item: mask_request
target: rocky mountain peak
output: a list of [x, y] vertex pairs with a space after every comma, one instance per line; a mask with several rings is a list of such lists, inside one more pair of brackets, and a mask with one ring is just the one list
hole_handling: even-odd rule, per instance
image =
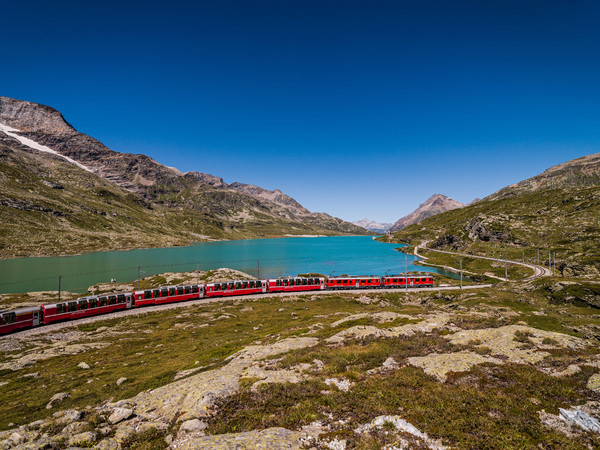
[[400, 219], [389, 229], [388, 233], [398, 231], [408, 226], [440, 213], [454, 209], [461, 208], [466, 205], [442, 194], [434, 194], [422, 204], [412, 213]]
[[0, 122], [11, 127], [24, 132], [39, 132], [57, 134], [75, 134], [77, 132], [64, 118], [60, 112], [53, 108], [45, 105], [0, 96]]

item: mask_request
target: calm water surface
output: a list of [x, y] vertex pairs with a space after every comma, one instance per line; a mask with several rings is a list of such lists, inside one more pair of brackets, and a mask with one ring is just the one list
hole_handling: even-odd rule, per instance
[[[308, 272], [310, 258], [310, 271], [329, 275], [381, 275], [405, 272], [405, 255], [395, 250], [399, 245], [378, 242], [367, 236], [344, 237], [288, 238], [209, 242], [185, 247], [99, 252], [73, 256], [27, 258], [0, 260], [0, 293], [9, 293], [58, 289], [58, 276], [62, 275], [61, 288], [66, 291], [83, 292], [92, 284], [109, 281], [113, 278], [119, 281], [129, 281], [137, 279], [137, 267], [141, 267], [142, 277], [159, 273], [191, 271], [196, 269], [205, 270], [227, 267], [239, 270], [262, 278], [295, 275]], [[416, 257], [409, 255], [407, 261], [409, 271], [423, 271], [450, 274], [442, 270], [411, 265]]]

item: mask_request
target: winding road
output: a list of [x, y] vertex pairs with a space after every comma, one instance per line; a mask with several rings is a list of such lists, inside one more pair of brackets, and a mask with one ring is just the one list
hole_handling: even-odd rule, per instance
[[[459, 253], [428, 248], [429, 247], [415, 246], [414, 251], [414, 255], [424, 260], [428, 259], [427, 257], [418, 254], [418, 249], [421, 248], [425, 250], [457, 256], [481, 259], [504, 263], [505, 261], [508, 263], [519, 265], [530, 268], [534, 271], [533, 275], [517, 281], [524, 281], [533, 279], [538, 277], [551, 276], [552, 274], [551, 270], [542, 266], [522, 262], [489, 257], [475, 255], [463, 253]], [[504, 278], [491, 275], [487, 275], [490, 277], [505, 281], [509, 281]]]

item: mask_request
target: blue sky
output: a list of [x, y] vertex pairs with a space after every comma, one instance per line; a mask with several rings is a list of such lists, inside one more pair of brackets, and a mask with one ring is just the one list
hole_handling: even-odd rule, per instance
[[553, 165], [600, 150], [600, 2], [595, 0], [379, 1], [215, 1], [125, 2], [33, 1], [3, 4], [0, 36], [4, 48], [0, 73], [0, 94], [50, 105], [60, 110], [78, 130], [95, 137], [116, 151], [148, 154], [165, 165], [219, 175], [227, 182], [240, 181], [286, 192], [312, 211], [324, 211], [347, 220], [369, 219], [392, 222], [415, 209], [432, 194], [443, 193], [464, 203], [536, 174]]

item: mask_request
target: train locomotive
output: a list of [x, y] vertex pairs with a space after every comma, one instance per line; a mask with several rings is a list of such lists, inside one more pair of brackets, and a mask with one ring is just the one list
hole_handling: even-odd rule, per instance
[[382, 277], [374, 276], [308, 277], [289, 277], [261, 280], [244, 280], [175, 286], [170, 286], [148, 289], [87, 296], [68, 301], [23, 308], [11, 311], [0, 311], [0, 335], [27, 328], [35, 327], [61, 321], [75, 320], [81, 318], [111, 313], [115, 311], [205, 298], [239, 296], [257, 294], [331, 290], [398, 288], [421, 287], [433, 287], [433, 277], [429, 275], [391, 275]]

